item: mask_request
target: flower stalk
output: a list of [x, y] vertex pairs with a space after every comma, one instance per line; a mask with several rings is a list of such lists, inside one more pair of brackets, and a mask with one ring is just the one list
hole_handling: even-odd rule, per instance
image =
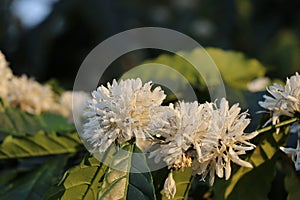
[[257, 131], [259, 134], [267, 132], [271, 130], [287, 126], [292, 124], [300, 120], [298, 117], [293, 117], [295, 118], [292, 118], [288, 120], [281, 122], [277, 124], [268, 126], [264, 128], [257, 130]]

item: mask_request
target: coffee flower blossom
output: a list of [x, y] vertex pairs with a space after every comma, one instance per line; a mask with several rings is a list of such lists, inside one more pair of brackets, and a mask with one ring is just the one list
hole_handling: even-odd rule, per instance
[[229, 102], [222, 98], [218, 107], [216, 103], [210, 103], [200, 104], [196, 101], [191, 103], [180, 101], [177, 105], [171, 104], [168, 106], [161, 106], [162, 101], [165, 99], [165, 95], [161, 88], [157, 87], [152, 90], [152, 84], [149, 82], [143, 85], [141, 79], [128, 79], [119, 83], [115, 79], [112, 84], [108, 83], [106, 87], [102, 85], [92, 92], [92, 99], [88, 100], [88, 105], [84, 113], [88, 121], [84, 124], [82, 138], [86, 140], [92, 148], [94, 154], [96, 150], [101, 153], [105, 152], [113, 143], [121, 144], [134, 138], [150, 138], [153, 144], [149, 149], [149, 158], [154, 158], [154, 162], [158, 163], [162, 161], [167, 165], [171, 172], [165, 181], [164, 188], [164, 192], [169, 199], [174, 197], [176, 192], [176, 184], [172, 174], [173, 170], [184, 170], [185, 168], [192, 167], [193, 173], [201, 175], [203, 180], [209, 172], [210, 174], [210, 184], [214, 182], [215, 174], [222, 179], [225, 176], [226, 181], [231, 175], [231, 162], [246, 167], [252, 167], [252, 165], [238, 157], [255, 148], [255, 146], [248, 141], [256, 136], [259, 132], [247, 133], [243, 132], [250, 122], [247, 116], [247, 112], [241, 113], [241, 108], [236, 104], [229, 108]]
[[169, 199], [173, 199], [176, 193], [176, 183], [173, 177], [173, 175], [171, 171], [168, 175], [167, 179], [165, 180], [164, 187], [164, 192], [167, 198]]
[[10, 79], [13, 77], [12, 71], [11, 70], [8, 66], [8, 64], [4, 56], [0, 51], [0, 85], [0, 98], [6, 99], [9, 92], [9, 87], [8, 89]]
[[207, 145], [204, 141], [207, 141], [209, 137], [206, 133], [208, 129], [211, 118], [207, 108], [208, 104], [199, 105], [196, 101], [192, 103], [179, 102], [175, 107], [171, 103], [169, 107], [161, 107], [161, 112], [157, 113], [158, 117], [152, 119], [153, 121], [150, 126], [151, 132], [164, 138], [165, 138], [164, 143], [159, 144], [158, 148], [150, 153], [149, 158], [153, 157], [155, 162], [157, 163], [162, 160], [166, 163], [171, 170], [168, 177], [165, 181], [164, 188], [164, 192], [167, 198], [169, 199], [173, 198], [176, 193], [176, 184], [172, 174], [172, 170], [183, 170], [188, 167], [192, 167], [192, 159], [190, 155], [190, 151], [194, 146], [200, 154], [200, 147]]
[[42, 85], [33, 79], [29, 78], [25, 75], [19, 76], [21, 77], [14, 76], [5, 59], [4, 55], [0, 51], [0, 98], [7, 102], [11, 105], [20, 109], [28, 113], [35, 114], [39, 114], [46, 111], [51, 112], [55, 110], [59, 113], [61, 109], [57, 109], [59, 105], [56, 101], [54, 93], [51, 88], [51, 87], [46, 85]]
[[296, 171], [300, 171], [300, 124], [297, 122], [291, 125], [289, 130], [291, 138], [293, 138], [297, 140], [297, 145], [296, 147], [290, 143], [289, 146], [290, 147], [280, 147], [280, 149], [284, 152], [290, 157], [294, 164]]
[[198, 141], [203, 135], [208, 127], [209, 121], [204, 119], [202, 114], [204, 110], [203, 107], [199, 106], [198, 102], [188, 103], [183, 102], [179, 102], [178, 106], [174, 107], [173, 103], [169, 107], [161, 108], [164, 110], [158, 118], [153, 118], [153, 121], [151, 129], [152, 132], [165, 138], [165, 144], [160, 144], [159, 148], [151, 152], [150, 153], [150, 158], [154, 157], [154, 161], [158, 162], [162, 159], [168, 166], [170, 168], [180, 169], [181, 168], [190, 167], [192, 163], [191, 157], [186, 152], [194, 145], [198, 145]]
[[272, 122], [273, 125], [279, 122], [279, 117], [283, 115], [286, 116], [292, 117], [294, 116], [296, 112], [300, 112], [300, 76], [297, 72], [296, 74], [287, 79], [285, 87], [280, 84], [274, 84], [268, 88], [267, 87], [268, 92], [273, 96], [264, 95], [265, 100], [259, 102], [259, 105], [264, 108], [270, 111], [271, 115], [270, 121], [269, 119], [266, 124]]
[[19, 108], [24, 111], [33, 114], [39, 114], [44, 111], [50, 111], [57, 106], [57, 102], [56, 104], [54, 97], [54, 93], [50, 86], [40, 84], [36, 81], [32, 79], [27, 77], [25, 74], [20, 77], [13, 77], [8, 87], [10, 92], [7, 95], [7, 101], [15, 107]]
[[215, 140], [211, 139], [210, 141], [215, 143], [207, 146], [203, 150], [204, 154], [197, 154], [197, 158], [193, 164], [193, 169], [195, 173], [202, 175], [203, 180], [209, 171], [210, 173], [210, 184], [213, 185], [215, 173], [219, 178], [223, 178], [225, 173], [225, 179], [228, 180], [231, 175], [231, 161], [239, 165], [246, 167], [252, 167], [251, 164], [239, 158], [240, 155], [246, 154], [246, 152], [255, 148], [255, 145], [249, 142], [249, 140], [255, 137], [259, 132], [248, 133], [244, 133], [245, 128], [247, 127], [251, 120], [247, 118], [247, 113], [240, 113], [241, 110], [237, 103], [230, 108], [228, 102], [223, 98], [220, 103], [219, 108], [215, 103], [212, 111], [211, 110], [212, 115], [211, 119], [212, 121], [206, 134]]
[[165, 93], [158, 87], [151, 91], [152, 85], [151, 81], [143, 85], [141, 79], [137, 79], [128, 79], [124, 81], [122, 79], [119, 84], [115, 79], [112, 84], [108, 83], [106, 87], [102, 85], [92, 92], [92, 99], [89, 100], [87, 110], [84, 115], [88, 117], [88, 121], [84, 125], [84, 131], [82, 137], [86, 139], [91, 145], [94, 151], [104, 152], [114, 142], [121, 144], [129, 140], [134, 137], [139, 138], [146, 138], [151, 137], [148, 133], [147, 127], [154, 116], [150, 115], [150, 111], [157, 110], [165, 98]]
[[[243, 132], [250, 122], [247, 116], [247, 112], [241, 113], [241, 108], [236, 104], [230, 108], [228, 102], [223, 98], [220, 102], [220, 107], [215, 103], [198, 104], [197, 102], [190, 103], [180, 102], [176, 107], [172, 104], [168, 107], [163, 107], [161, 113], [158, 113], [159, 118], [153, 118], [154, 123], [151, 123], [151, 132], [156, 134], [164, 138], [164, 142], [160, 143], [158, 148], [150, 153], [149, 157], [154, 159], [155, 162], [163, 161], [167, 164], [169, 169], [174, 170], [183, 169], [191, 166], [194, 174], [200, 174], [203, 180], [210, 172], [210, 184], [213, 184], [214, 180], [215, 174], [219, 177], [228, 180], [231, 175], [231, 162], [246, 167], [252, 167], [251, 164], [238, 157], [244, 154], [248, 151], [254, 149], [256, 146], [248, 141], [256, 136], [259, 132], [247, 133]], [[169, 192], [169, 187], [165, 187], [164, 190]]]

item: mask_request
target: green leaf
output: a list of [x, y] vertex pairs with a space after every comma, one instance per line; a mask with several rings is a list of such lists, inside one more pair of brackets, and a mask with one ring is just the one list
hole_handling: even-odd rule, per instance
[[[173, 171], [173, 177], [176, 183], [176, 193], [173, 199], [176, 200], [186, 200], [188, 199], [189, 191], [191, 187], [194, 177], [192, 174], [192, 172], [191, 168], [187, 168], [183, 171], [179, 170], [180, 171]], [[164, 191], [163, 189], [161, 192], [163, 200], [167, 200], [168, 198], [165, 196]]]
[[146, 162], [146, 159], [143, 153], [138, 148], [135, 144], [126, 143], [121, 147], [121, 151], [117, 151], [115, 155], [112, 158], [112, 160], [106, 173], [103, 180], [98, 197], [100, 199], [113, 199], [111, 200], [119, 199], [156, 199], [151, 174]]
[[[213, 67], [215, 67], [214, 62], [226, 84], [233, 88], [242, 89], [246, 89], [248, 82], [256, 78], [264, 76], [266, 70], [265, 70], [264, 66], [255, 59], [249, 59], [241, 53], [232, 51], [225, 51], [221, 49], [213, 48], [209, 48], [203, 49], [197, 48], [190, 52], [178, 52], [180, 56], [164, 54], [153, 60], [148, 60], [143, 64], [149, 64], [149, 67], [138, 67], [125, 74], [122, 78], [135, 78], [139, 77], [145, 81], [155, 79], [160, 80], [164, 80], [171, 85], [175, 85], [177, 90], [181, 91], [186, 88], [186, 84], [190, 83], [195, 88], [202, 90], [206, 88], [206, 84], [214, 85], [219, 84], [217, 79], [211, 72]], [[199, 73], [188, 60], [201, 66], [201, 72]], [[167, 68], [157, 65], [158, 63], [170, 67]], [[204, 75], [207, 78], [206, 83], [203, 79]], [[185, 57], [187, 60], [183, 59], [181, 56]], [[182, 79], [182, 75], [186, 80]]]
[[298, 200], [300, 195], [300, 189], [299, 191], [300, 185], [300, 181], [298, 176], [294, 173], [290, 173], [292, 174], [288, 174], [285, 178], [285, 186], [287, 193], [288, 191], [288, 195], [287, 199], [290, 200]]
[[65, 157], [61, 157], [49, 160], [37, 169], [19, 178], [17, 178], [12, 182], [10, 182], [4, 190], [0, 192], [1, 199], [20, 199], [24, 200], [28, 199], [33, 200], [41, 200], [48, 188], [56, 181], [56, 179], [60, 174], [67, 161], [68, 157], [64, 156]]
[[261, 63], [260, 63], [255, 59], [249, 59], [243, 54], [238, 52], [230, 51], [225, 51], [220, 49], [214, 48], [206, 48], [207, 52], [212, 58], [215, 63], [219, 69], [224, 80], [228, 85], [234, 88], [245, 89], [247, 88], [247, 83], [252, 80], [256, 78], [264, 76], [266, 70]]
[[68, 123], [67, 119], [60, 115], [52, 113], [43, 113], [40, 115], [34, 115], [26, 113], [18, 109], [6, 105], [2, 102], [0, 102], [0, 141], [4, 139], [8, 135], [23, 136], [27, 134], [32, 135], [36, 134], [39, 131], [45, 131], [46, 133], [59, 132], [69, 132], [75, 130], [74, 126]]
[[275, 164], [278, 157], [280, 151], [279, 147], [284, 145], [287, 137], [287, 129], [278, 134], [270, 132], [264, 133], [256, 138], [258, 141], [257, 147], [253, 152], [246, 160], [252, 164], [254, 168], [249, 168], [241, 167], [232, 173], [232, 177], [226, 182], [220, 179], [216, 179], [214, 186], [215, 194], [213, 198], [217, 200], [226, 199], [239, 199], [243, 194], [243, 199], [267, 199], [268, 195], [271, 185], [276, 173], [276, 168]]
[[232, 200], [236, 199], [240, 197], [243, 197], [243, 199], [248, 199], [263, 200], [268, 199], [268, 194], [271, 188], [273, 179], [274, 179], [276, 173], [275, 166], [275, 162], [276, 160], [274, 156], [274, 159], [265, 162], [252, 170], [251, 170], [246, 174], [240, 177], [239, 179], [230, 193], [225, 193], [225, 195], [228, 195], [226, 199], [230, 199]]
[[44, 199], [87, 199], [85, 200], [92, 199], [97, 199], [98, 190], [100, 186], [100, 181], [104, 175], [108, 167], [102, 164], [98, 160], [93, 157], [86, 156], [80, 164], [66, 171], [63, 177], [58, 185], [51, 188], [46, 194]]
[[129, 177], [129, 182], [127, 194], [127, 199], [147, 199], [151, 200], [156, 199], [155, 196], [155, 191], [151, 174], [147, 164], [146, 158], [144, 153], [135, 145], [133, 150], [134, 156], [132, 156], [131, 161], [131, 167]]
[[[179, 99], [183, 99], [186, 101], [196, 101], [195, 95], [200, 102], [211, 101], [211, 96], [209, 92], [218, 93], [215, 89], [219, 89], [220, 84], [224, 84], [226, 91], [226, 96], [229, 101], [233, 103], [239, 102], [243, 109], [251, 109], [251, 102], [248, 102], [249, 94], [253, 95], [256, 94], [248, 91], [248, 83], [253, 80], [264, 76], [266, 70], [264, 66], [255, 59], [247, 58], [244, 54], [233, 51], [227, 51], [215, 48], [209, 48], [203, 49], [197, 48], [189, 52], [178, 52], [178, 55], [163, 54], [155, 59], [146, 61], [139, 66], [132, 69], [123, 75], [120, 79], [135, 78], [141, 78], [144, 82], [151, 81], [161, 85], [167, 95], [166, 103], [173, 102]], [[197, 66], [201, 69], [198, 70], [193, 66]], [[211, 86], [209, 88], [212, 91], [209, 91], [207, 86]], [[181, 56], [185, 57], [187, 60], [183, 59]]]
[[8, 135], [0, 145], [0, 159], [17, 158], [29, 157], [36, 156], [41, 156], [76, 152], [83, 148], [82, 143], [77, 134], [78, 133], [73, 133], [65, 134], [61, 135], [56, 133], [46, 134], [41, 131], [34, 135], [20, 136], [16, 136]]
[[[289, 160], [292, 165], [288, 165], [288, 162], [283, 163], [286, 165], [285, 170], [286, 174], [284, 182], [285, 186], [285, 188], [288, 194], [287, 199], [288, 200], [298, 200], [300, 196], [300, 189], [299, 191], [300, 185], [300, 181], [299, 174], [298, 176], [296, 171], [295, 173], [295, 170], [293, 166], [294, 162], [293, 164], [291, 160]], [[289, 159], [291, 158], [286, 158]], [[286, 156], [285, 154], [284, 156]]]
[[1, 165], [5, 166], [1, 169], [0, 174], [0, 191], [2, 191], [5, 186], [14, 179], [15, 179], [18, 174], [18, 170], [13, 166], [11, 166], [9, 162], [3, 162], [3, 160], [2, 159]]
[[36, 117], [40, 119], [39, 120], [42, 126], [44, 131], [47, 133], [58, 132], [58, 133], [71, 132], [75, 130], [75, 129], [74, 125], [70, 124], [66, 118], [61, 115], [58, 114], [45, 112], [46, 113], [43, 113], [39, 116]]
[[[154, 190], [150, 172], [142, 173], [139, 172], [149, 171], [144, 154], [137, 148], [135, 144], [130, 144], [126, 143], [121, 148], [121, 150], [116, 151], [115, 147], [111, 147], [103, 158], [104, 164], [101, 163], [93, 157], [87, 157], [77, 166], [68, 170], [58, 185], [47, 192], [46, 199], [123, 199], [155, 199]], [[121, 171], [116, 169], [123, 169], [128, 171]], [[110, 168], [105, 164], [109, 164]], [[130, 170], [133, 173], [129, 173]]]

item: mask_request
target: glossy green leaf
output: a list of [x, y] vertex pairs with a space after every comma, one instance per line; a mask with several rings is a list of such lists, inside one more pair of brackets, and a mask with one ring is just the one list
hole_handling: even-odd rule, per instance
[[58, 185], [51, 188], [46, 194], [44, 199], [79, 199], [84, 200], [93, 199], [97, 199], [98, 190], [100, 186], [100, 181], [103, 177], [108, 167], [102, 164], [98, 160], [93, 157], [86, 156], [80, 164], [66, 171], [63, 177]]
[[127, 194], [127, 199], [147, 199], [151, 200], [156, 199], [155, 195], [155, 191], [152, 178], [149, 167], [148, 167], [145, 155], [136, 145], [134, 145], [133, 150], [134, 156], [132, 156], [131, 161], [131, 167], [129, 177], [128, 189]]
[[[155, 199], [154, 189], [151, 174], [144, 171], [149, 171], [144, 154], [133, 144], [125, 143], [120, 150], [116, 151], [115, 147], [111, 147], [104, 157], [103, 160], [105, 164], [100, 163], [99, 161], [92, 157], [84, 159], [81, 164], [67, 171], [57, 187], [54, 187], [47, 192], [46, 199], [126, 199]], [[106, 164], [110, 164], [108, 168]], [[130, 170], [133, 173], [129, 173]]]
[[[176, 200], [186, 200], [188, 199], [189, 191], [191, 187], [192, 183], [194, 179], [194, 176], [192, 176], [192, 172], [191, 168], [188, 168], [183, 171], [173, 171], [173, 177], [176, 183], [176, 193], [173, 199]], [[163, 189], [161, 192], [162, 198], [163, 200], [167, 200], [168, 198], [165, 196], [164, 191]]]
[[[180, 91], [186, 88], [186, 84], [190, 83], [195, 88], [202, 89], [206, 88], [206, 84], [213, 85], [219, 84], [218, 79], [215, 75], [211, 73], [212, 69], [217, 67], [225, 83], [231, 87], [241, 89], [246, 89], [248, 82], [256, 78], [264, 76], [266, 69], [256, 59], [249, 59], [241, 53], [232, 51], [225, 51], [221, 49], [211, 48], [201, 49], [197, 48], [190, 52], [178, 52], [179, 55], [170, 55], [164, 54], [153, 60], [149, 60], [144, 63], [150, 67], [138, 67], [125, 74], [122, 78], [133, 78], [140, 77], [145, 81], [154, 79], [161, 80], [167, 80], [168, 83]], [[201, 67], [200, 73], [194, 68], [192, 64], [196, 64]], [[164, 67], [158, 64], [164, 65], [169, 67]], [[182, 56], [188, 60], [183, 59], [181, 56]], [[191, 64], [187, 61], [193, 62]], [[202, 79], [206, 77], [205, 81]]]
[[147, 165], [145, 156], [138, 148], [135, 144], [128, 144], [128, 143], [122, 146], [121, 151], [117, 151], [115, 155], [112, 158], [110, 165], [110, 167], [106, 173], [103, 180], [98, 197], [100, 199], [108, 199], [112, 200], [119, 199], [156, 199], [153, 184], [152, 178]]
[[47, 134], [41, 131], [34, 135], [16, 136], [8, 135], [0, 145], [0, 159], [16, 158], [20, 158], [36, 156], [55, 155], [53, 154], [73, 153], [79, 151], [77, 150], [83, 149], [83, 145], [77, 134], [78, 133], [73, 133], [65, 134], [61, 135], [56, 133]]
[[116, 152], [116, 154], [114, 155], [110, 164], [110, 167], [106, 173], [103, 180], [98, 197], [100, 199], [126, 199], [128, 186], [129, 174], [131, 163], [131, 155], [133, 151], [134, 146], [129, 144], [126, 144], [122, 146], [121, 151]]
[[[296, 171], [295, 172], [294, 163], [290, 160], [288, 161], [292, 164], [287, 167], [284, 168], [286, 168], [285, 173], [286, 171], [285, 181], [284, 179], [285, 189], [287, 192], [288, 193], [287, 200], [298, 200], [300, 196], [300, 189], [299, 191], [300, 185], [300, 178]], [[291, 159], [289, 158], [288, 158], [286, 159]], [[286, 165], [288, 165], [287, 162]]]
[[228, 195], [226, 198], [232, 200], [243, 197], [243, 199], [248, 199], [263, 200], [268, 199], [268, 194], [271, 188], [273, 179], [274, 179], [276, 173], [275, 166], [275, 162], [276, 160], [274, 156], [274, 159], [267, 161], [250, 171], [244, 175], [241, 176], [230, 192], [226, 191], [225, 196]]
[[3, 168], [0, 172], [0, 191], [2, 191], [5, 186], [14, 179], [15, 179], [18, 174], [18, 170], [12, 165], [8, 162], [4, 162], [4, 160], [2, 160], [2, 162], [0, 164], [4, 166], [4, 170]]
[[4, 190], [0, 191], [0, 199], [11, 199], [34, 200], [38, 200], [42, 199], [45, 193], [56, 180], [57, 182], [57, 177], [59, 176], [63, 169], [67, 161], [68, 157], [58, 157], [60, 158], [55, 158], [48, 161], [41, 166], [35, 170], [24, 175], [25, 176], [18, 177], [7, 185], [7, 186]]
[[32, 135], [36, 134], [39, 131], [45, 131], [46, 133], [59, 132], [67, 132], [74, 131], [74, 126], [68, 123], [67, 119], [60, 115], [52, 113], [43, 113], [40, 115], [34, 115], [26, 113], [18, 109], [6, 105], [2, 102], [0, 102], [0, 141], [4, 139], [8, 135], [23, 136], [27, 134]]
[[222, 77], [227, 84], [234, 88], [247, 89], [247, 83], [252, 80], [256, 78], [264, 76], [266, 70], [261, 63], [255, 59], [249, 59], [243, 54], [238, 52], [230, 51], [225, 51], [220, 49], [214, 48], [207, 48], [207, 53], [210, 55], [220, 71]]

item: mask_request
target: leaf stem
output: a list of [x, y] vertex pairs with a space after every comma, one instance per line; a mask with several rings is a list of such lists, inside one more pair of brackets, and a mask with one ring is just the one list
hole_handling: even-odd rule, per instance
[[290, 119], [277, 124], [268, 126], [264, 128], [257, 130], [257, 131], [259, 134], [262, 133], [270, 131], [270, 130], [279, 128], [285, 126], [289, 125], [295, 122], [299, 121], [299, 118], [297, 117], [292, 118]]

